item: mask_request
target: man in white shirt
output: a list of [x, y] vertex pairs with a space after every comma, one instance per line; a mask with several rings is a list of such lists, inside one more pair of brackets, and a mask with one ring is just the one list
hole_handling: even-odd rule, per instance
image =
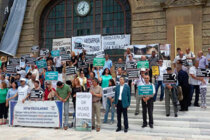
[[61, 60], [62, 60], [61, 56], [57, 57], [55, 57], [54, 60], [55, 65], [56, 69], [56, 71], [59, 71], [57, 72], [62, 73], [62, 64]]
[[30, 72], [35, 75], [36, 75], [36, 80], [39, 80], [39, 72], [37, 68], [35, 68], [35, 65], [31, 65], [31, 69]]
[[156, 84], [155, 88], [156, 92], [154, 96], [154, 101], [156, 101], [157, 94], [159, 87], [160, 86], [161, 86], [161, 90], [160, 101], [163, 101], [164, 95], [164, 89], [163, 78], [163, 74], [166, 74], [167, 73], [166, 69], [167, 68], [163, 66], [163, 60], [161, 59], [160, 58], [158, 62], [159, 66], [159, 70], [160, 74], [156, 79], [156, 83], [155, 86]]
[[197, 77], [196, 78], [196, 73], [198, 69], [199, 64], [199, 60], [196, 60], [194, 66], [192, 66], [189, 70], [189, 78], [190, 90], [190, 94], [189, 105], [190, 107], [191, 103], [194, 92], [194, 90], [196, 94], [195, 97], [194, 106], [200, 107], [199, 106], [199, 102], [198, 104], [199, 100], [200, 89], [199, 86], [199, 79], [201, 78]]
[[193, 52], [189, 50], [191, 49], [189, 48], [186, 49], [186, 54], [185, 55], [187, 59], [187, 61], [189, 65], [189, 66], [193, 66], [193, 61], [195, 60], [195, 56]]
[[174, 67], [176, 67], [176, 63], [178, 59], [179, 60], [186, 61], [187, 59], [183, 52], [181, 50], [179, 54], [179, 55], [176, 56], [173, 62], [174, 63]]

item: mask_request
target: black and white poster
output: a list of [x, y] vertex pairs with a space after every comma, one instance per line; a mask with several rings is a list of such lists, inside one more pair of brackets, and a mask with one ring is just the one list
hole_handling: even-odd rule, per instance
[[71, 38], [61, 38], [59, 39], [53, 39], [53, 47], [52, 45], [53, 50], [60, 50], [60, 52], [61, 54], [66, 52], [66, 53], [71, 51], [72, 42], [70, 41], [72, 41]]
[[16, 67], [13, 66], [15, 65], [7, 65], [6, 69], [7, 68], [6, 70], [8, 74], [15, 74], [17, 72]]
[[128, 77], [129, 80], [138, 79], [139, 77], [139, 71], [140, 70], [135, 69], [127, 71]]
[[115, 92], [116, 86], [112, 86], [112, 87], [103, 88], [103, 98], [102, 96], [103, 100], [102, 99], [103, 103], [103, 108], [106, 109], [106, 104], [108, 99], [106, 98], [110, 97], [114, 97], [115, 96]]
[[126, 70], [126, 64], [122, 63], [115, 63], [115, 70], [118, 70], [118, 68], [122, 68], [122, 70]]
[[81, 68], [79, 69], [84, 68], [88, 68], [89, 65], [87, 65], [89, 64], [83, 61], [78, 61], [78, 68]]
[[36, 59], [35, 57], [26, 57], [25, 59], [25, 63], [28, 65], [35, 65]]
[[176, 74], [163, 74], [163, 83], [168, 84], [176, 84], [177, 82], [177, 78]]
[[15, 66], [20, 65], [20, 59], [18, 58], [10, 58], [9, 61], [9, 65], [11, 65]]
[[137, 69], [137, 63], [135, 62], [130, 62], [126, 63], [126, 70]]
[[66, 69], [66, 75], [72, 75], [76, 74], [76, 67], [71, 67], [67, 66]]
[[210, 69], [198, 69], [196, 73], [196, 76], [199, 77], [210, 77]]
[[31, 51], [32, 52], [34, 53], [39, 52], [39, 46], [32, 46]]
[[49, 55], [49, 49], [45, 48], [41, 48], [40, 51], [40, 56], [43, 57], [48, 57]]

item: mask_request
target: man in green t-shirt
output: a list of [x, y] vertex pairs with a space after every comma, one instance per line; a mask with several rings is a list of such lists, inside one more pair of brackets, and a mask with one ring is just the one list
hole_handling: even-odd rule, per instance
[[64, 130], [67, 130], [68, 128], [69, 112], [69, 98], [71, 94], [72, 90], [69, 86], [65, 84], [60, 81], [58, 81], [57, 84], [56, 95], [58, 99], [64, 103], [64, 118], [65, 116], [64, 121]]

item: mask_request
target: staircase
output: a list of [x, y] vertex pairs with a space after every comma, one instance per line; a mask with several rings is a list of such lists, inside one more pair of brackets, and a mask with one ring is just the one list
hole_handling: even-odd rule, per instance
[[[189, 107], [189, 111], [187, 112], [178, 112], [178, 116], [176, 119], [174, 116], [172, 102], [171, 105], [171, 109], [170, 107], [171, 112], [169, 117], [166, 117], [165, 110], [165, 101], [160, 102], [158, 99], [160, 94], [158, 94], [157, 99], [157, 100], [154, 104], [154, 110], [153, 114], [154, 120], [154, 128], [152, 129], [148, 127], [144, 128], [141, 128], [142, 122], [142, 120], [143, 122], [141, 110], [142, 111], [140, 102], [140, 111], [139, 115], [136, 116], [134, 115], [135, 111], [136, 101], [134, 96], [131, 97], [131, 105], [128, 110], [129, 132], [127, 133], [137, 133], [140, 135], [158, 136], [165, 137], [186, 138], [191, 139], [189, 138], [210, 139], [210, 86], [209, 84], [207, 91], [207, 105], [208, 105], [207, 109], [203, 109], [199, 107], [195, 107], [193, 106]], [[116, 120], [117, 115], [115, 113], [115, 123], [113, 124], [108, 123], [101, 126], [102, 131], [112, 131], [112, 132], [116, 130], [117, 118]], [[101, 122], [103, 122], [104, 112], [103, 110], [101, 114]], [[110, 119], [111, 114], [109, 112], [109, 121]], [[193, 100], [194, 102], [194, 98], [193, 96]]]

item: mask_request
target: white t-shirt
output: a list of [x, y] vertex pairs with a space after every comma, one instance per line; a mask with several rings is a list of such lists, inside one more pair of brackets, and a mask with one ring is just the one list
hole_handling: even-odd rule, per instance
[[39, 71], [36, 69], [35, 69], [31, 71], [32, 75], [36, 75], [36, 80], [39, 80]]
[[166, 69], [167, 68], [163, 66], [159, 66], [160, 75], [157, 77], [157, 81], [163, 81], [163, 74], [166, 74], [167, 73]]
[[54, 58], [55, 66], [56, 67], [61, 67], [62, 66], [61, 61], [61, 55], [60, 57], [56, 57]]
[[119, 100], [122, 100], [122, 94], [124, 86], [125, 85], [121, 86], [120, 84], [120, 91]]
[[189, 70], [189, 84], [194, 85], [199, 85], [199, 80], [197, 80], [191, 77], [190, 74], [194, 75], [195, 77], [196, 75], [197, 68], [194, 66], [192, 66]]
[[25, 86], [19, 86], [18, 89], [18, 101], [21, 101], [22, 103], [22, 101], [30, 92], [29, 88], [26, 84]]
[[194, 57], [195, 59], [195, 56], [193, 52], [188, 53], [190, 54], [185, 54], [186, 58], [187, 58], [187, 62], [188, 62], [189, 66], [193, 66], [193, 62], [192, 59], [188, 59], [189, 58]]
[[204, 78], [205, 84], [200, 81], [199, 82], [200, 88], [207, 88], [207, 86], [209, 78], [207, 77]]
[[181, 58], [180, 58], [179, 54], [178, 56], [176, 56], [173, 62], [174, 63], [175, 63], [179, 60], [182, 60], [183, 61], [187, 59], [186, 56], [184, 56]]

